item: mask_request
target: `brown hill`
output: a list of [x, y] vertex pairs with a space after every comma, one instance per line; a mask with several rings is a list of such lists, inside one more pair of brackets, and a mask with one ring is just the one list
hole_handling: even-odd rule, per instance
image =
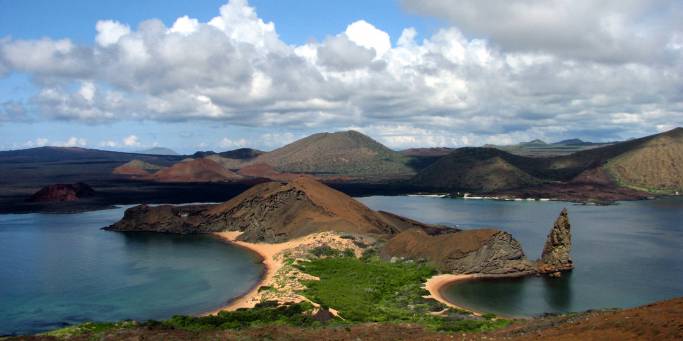
[[242, 231], [241, 239], [253, 242], [279, 242], [317, 232], [332, 231], [368, 234], [382, 236], [395, 234], [407, 228], [421, 227], [432, 233], [440, 232], [441, 228], [420, 223], [386, 213], [373, 211], [354, 199], [309, 177], [299, 177], [287, 183], [271, 182], [257, 185], [228, 201], [220, 205], [186, 206], [175, 206], [165, 205], [153, 207], [141, 205], [127, 210], [122, 220], [107, 229], [122, 231], [149, 231], [183, 233], [198, 233], [220, 231]]
[[606, 170], [618, 184], [631, 188], [653, 192], [663, 192], [668, 193], [676, 191], [683, 191], [683, 128], [678, 128], [671, 131], [654, 136], [644, 141], [628, 151], [610, 159], [602, 168]]
[[164, 168], [164, 167], [143, 161], [142, 160], [134, 159], [122, 165], [117, 167], [113, 170], [113, 174], [123, 175], [138, 176], [142, 176], [144, 177], [149, 175]]
[[355, 131], [347, 131], [332, 133], [321, 133], [312, 135], [265, 154], [259, 156], [251, 163], [265, 163], [270, 165], [280, 172], [299, 173], [305, 173], [320, 176], [347, 176], [366, 179], [379, 179], [402, 178], [411, 176], [415, 173], [407, 164], [407, 158], [364, 135]]
[[520, 243], [515, 240], [508, 232], [492, 229], [466, 230], [457, 232], [432, 236], [418, 229], [411, 229], [402, 232], [388, 241], [381, 251], [382, 257], [386, 259], [396, 257], [417, 260], [426, 260], [433, 264], [441, 271], [446, 273], [465, 274], [473, 273], [502, 275], [509, 274], [527, 274], [535, 272], [535, 267], [533, 263], [527, 260]]
[[188, 160], [177, 163], [170, 167], [160, 170], [153, 175], [151, 179], [164, 182], [209, 182], [239, 180], [243, 177], [227, 169], [217, 162], [206, 158], [200, 159]]
[[[446, 190], [466, 190], [488, 192], [532, 186], [542, 182], [512, 163], [523, 164], [526, 158], [517, 156], [492, 148], [460, 148], [438, 160], [418, 173], [411, 182], [420, 187]], [[533, 160], [529, 160], [526, 166], [533, 166]]]

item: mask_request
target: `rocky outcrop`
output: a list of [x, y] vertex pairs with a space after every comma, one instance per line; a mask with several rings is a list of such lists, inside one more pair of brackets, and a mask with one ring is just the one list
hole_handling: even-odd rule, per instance
[[380, 253], [383, 258], [389, 260], [394, 258], [426, 261], [437, 267], [442, 273], [467, 274], [514, 275], [535, 273], [535, 269], [532, 262], [527, 259], [519, 242], [508, 233], [503, 231], [492, 229], [468, 230], [431, 236], [419, 229], [413, 229], [402, 232], [388, 241], [382, 249]]
[[241, 231], [240, 240], [252, 242], [280, 242], [314, 233], [328, 231], [344, 232], [383, 236], [394, 235], [407, 228], [421, 227], [433, 233], [442, 228], [371, 210], [356, 200], [309, 177], [299, 177], [287, 183], [271, 182], [257, 185], [223, 204], [194, 206], [173, 206], [165, 205], [153, 207], [142, 205], [127, 210], [123, 219], [106, 229], [121, 231], [148, 231], [186, 233], [198, 233], [218, 231]]
[[214, 232], [222, 230], [222, 226], [207, 218], [205, 211], [212, 205], [187, 205], [183, 206], [163, 205], [155, 206], [143, 205], [139, 205], [126, 210], [122, 219], [114, 224], [104, 228], [105, 230], [109, 230], [126, 232], [135, 231], [139, 232], [144, 231], [185, 234]]
[[545, 243], [541, 257], [538, 263], [538, 271], [541, 273], [549, 273], [557, 276], [559, 272], [573, 269], [574, 267], [570, 254], [572, 245], [571, 240], [571, 226], [569, 222], [567, 209], [565, 207], [561, 212], [549, 234]]
[[95, 195], [95, 191], [91, 187], [84, 183], [77, 183], [75, 184], [57, 184], [46, 186], [41, 189], [30, 197], [27, 201], [32, 202], [55, 202], [74, 201]]

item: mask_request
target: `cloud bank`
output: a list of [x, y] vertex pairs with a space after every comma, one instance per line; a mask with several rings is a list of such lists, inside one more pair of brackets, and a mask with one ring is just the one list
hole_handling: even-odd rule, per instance
[[[404, 7], [414, 12], [446, 19], [452, 24], [421, 40], [414, 28], [406, 28], [394, 41], [386, 32], [363, 20], [349, 24], [346, 30], [320, 41], [291, 46], [280, 39], [273, 22], [264, 22], [245, 0], [232, 0], [220, 8], [220, 14], [205, 23], [183, 15], [169, 27], [154, 18], [136, 26], [105, 19], [96, 23], [96, 38], [92, 45], [78, 45], [67, 39], [16, 40], [0, 38], [0, 75], [18, 71], [29, 75], [40, 91], [24, 102], [7, 102], [0, 107], [0, 124], [30, 113], [41, 119], [68, 120], [92, 123], [132, 120], [174, 122], [205, 120], [240, 126], [322, 130], [358, 128], [396, 147], [416, 145], [453, 145], [512, 142], [538, 137], [553, 140], [555, 136], [590, 136], [606, 138], [640, 135], [683, 124], [683, 30], [677, 19], [683, 13], [679, 2], [607, 1], [597, 5], [591, 1], [466, 1], [404, 1]], [[243, 141], [225, 140], [226, 145], [241, 146]]]

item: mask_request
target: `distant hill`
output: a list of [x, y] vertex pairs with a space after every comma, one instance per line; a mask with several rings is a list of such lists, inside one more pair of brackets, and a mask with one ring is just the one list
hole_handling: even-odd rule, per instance
[[147, 162], [140, 160], [135, 159], [115, 168], [113, 171], [114, 174], [124, 175], [141, 176], [147, 176], [155, 172], [164, 168], [164, 167]]
[[170, 167], [160, 170], [151, 177], [155, 180], [163, 182], [206, 182], [227, 181], [238, 180], [243, 177], [227, 169], [217, 162], [207, 158], [200, 158], [202, 159], [190, 160], [177, 163]]
[[168, 166], [182, 159], [178, 156], [166, 155], [151, 155], [110, 151], [73, 147], [54, 147], [49, 146], [28, 149], [7, 151], [0, 151], [0, 174], [4, 175], [0, 180], [0, 185], [7, 184], [27, 186], [36, 185], [42, 186], [52, 183], [64, 183], [87, 182], [114, 178], [117, 176], [112, 173], [115, 168], [135, 159], [161, 166]]
[[333, 133], [321, 133], [312, 135], [294, 142], [276, 150], [260, 155], [251, 162], [269, 164], [279, 172], [294, 173], [306, 173], [324, 177], [329, 176], [340, 176], [369, 179], [407, 178], [415, 173], [407, 164], [408, 158], [388, 148], [367, 136], [355, 131], [346, 131]]
[[635, 189], [651, 192], [661, 192], [668, 193], [678, 191], [683, 191], [683, 128], [677, 128], [667, 132], [621, 143], [612, 146], [574, 155], [573, 160], [578, 163], [587, 163], [594, 168], [604, 170], [619, 185]]
[[494, 148], [465, 147], [457, 150], [441, 158], [420, 172], [412, 179], [412, 183], [420, 187], [445, 190], [467, 190], [487, 192], [524, 187], [540, 184], [540, 180], [529, 174], [514, 164], [534, 163], [534, 160], [528, 160]]
[[139, 151], [137, 153], [141, 154], [158, 155], [180, 155], [176, 152], [168, 148], [160, 147], [155, 147], [151, 148]]
[[[418, 173], [412, 181], [415, 185], [428, 188], [448, 190], [471, 190], [490, 192], [541, 185], [545, 183], [590, 184], [606, 187], [624, 187], [654, 193], [670, 193], [683, 190], [683, 128], [677, 128], [670, 131], [637, 139], [606, 145], [600, 145], [567, 155], [548, 157], [532, 157], [516, 155], [496, 148], [473, 147], [461, 148], [441, 158]], [[578, 143], [578, 141], [570, 141], [567, 143]]]
[[550, 157], [568, 155], [576, 152], [599, 147], [608, 145], [613, 143], [600, 143], [586, 142], [580, 139], [568, 139], [552, 143], [547, 143], [539, 139], [534, 140], [513, 145], [487, 145], [483, 147], [495, 148], [506, 151], [510, 153], [522, 156], [537, 157]]
[[249, 148], [240, 148], [238, 149], [232, 150], [218, 153], [221, 157], [233, 159], [246, 160], [252, 159], [260, 155], [265, 153], [260, 150]]
[[439, 147], [430, 147], [428, 148], [412, 148], [399, 151], [399, 153], [405, 156], [430, 157], [439, 157], [444, 156], [454, 151], [457, 148]]

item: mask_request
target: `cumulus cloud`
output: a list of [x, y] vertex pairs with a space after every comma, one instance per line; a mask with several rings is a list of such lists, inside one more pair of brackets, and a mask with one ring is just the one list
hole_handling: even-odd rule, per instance
[[245, 139], [244, 138], [232, 139], [225, 137], [225, 138], [221, 139], [218, 144], [220, 148], [240, 148], [245, 147], [249, 145], [249, 142]]
[[498, 1], [494, 0], [467, 0], [454, 2], [447, 0], [424, 1], [414, 0], [403, 0], [405, 7], [418, 13], [444, 18], [474, 36], [489, 38], [507, 50], [534, 52], [539, 51], [548, 52], [571, 58], [609, 62], [648, 61], [666, 57], [667, 51], [666, 45], [673, 38], [672, 32], [682, 29], [680, 18], [683, 13], [683, 7], [679, 1], [619, 0], [596, 1], [588, 0], [551, 0], [547, 1], [523, 0]]
[[97, 34], [95, 40], [99, 45], [104, 47], [112, 45], [117, 43], [120, 39], [122, 37], [130, 34], [130, 28], [126, 25], [120, 23], [116, 21], [108, 20], [101, 20], [96, 23], [96, 28]]
[[[636, 136], [658, 131], [659, 127], [683, 125], [683, 29], [673, 20], [680, 6], [664, 1], [655, 5], [639, 1], [590, 3], [581, 1], [509, 1], [494, 7], [490, 1], [463, 1], [458, 7], [444, 1], [425, 2], [405, 1], [406, 8], [452, 20], [453, 26], [441, 28], [429, 37], [419, 37], [417, 30], [407, 27], [393, 45], [390, 35], [365, 20], [353, 22], [344, 30], [321, 41], [292, 46], [279, 39], [274, 22], [264, 22], [245, 0], [232, 0], [221, 7], [217, 16], [205, 22], [183, 15], [168, 28], [160, 20], [146, 20], [133, 29], [126, 24], [105, 19], [97, 23], [95, 43], [81, 46], [66, 39], [15, 40], [8, 38], [0, 39], [0, 72], [15, 71], [29, 74], [39, 90], [27, 101], [35, 114], [51, 119], [97, 123], [127, 120], [179, 121], [210, 120], [235, 125], [317, 130], [331, 130], [347, 127], [363, 127], [396, 147], [412, 144], [472, 144], [540, 137], [595, 137]], [[264, 145], [282, 146], [288, 136], [264, 136]]]
[[128, 147], [132, 147], [139, 146], [140, 144], [138, 137], [135, 135], [130, 135], [122, 139], [122, 142], [123, 146]]
[[39, 137], [33, 140], [29, 140], [24, 143], [22, 147], [27, 147], [27, 148], [48, 146], [67, 147], [83, 147], [87, 146], [87, 139], [73, 136], [64, 141], [51, 141], [47, 138], [43, 137]]

